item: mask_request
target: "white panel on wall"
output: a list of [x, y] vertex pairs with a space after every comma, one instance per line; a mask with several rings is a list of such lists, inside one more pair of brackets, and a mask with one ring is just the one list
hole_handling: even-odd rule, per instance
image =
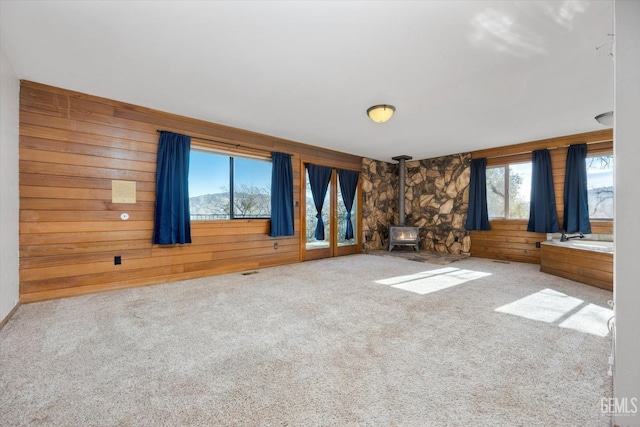
[[0, 103], [0, 237], [0, 291], [0, 321], [6, 318], [18, 301], [19, 295], [19, 239], [18, 235], [19, 223], [18, 155], [19, 147], [19, 80], [0, 46]]
[[640, 353], [640, 271], [637, 254], [637, 238], [640, 234], [638, 215], [640, 208], [640, 194], [637, 181], [637, 167], [640, 156], [640, 120], [640, 26], [640, 1], [617, 0], [615, 4], [615, 72], [614, 148], [615, 168], [615, 247], [614, 287], [616, 338], [616, 349], [614, 383], [614, 401], [615, 424], [619, 426], [640, 427], [640, 366], [638, 362]]

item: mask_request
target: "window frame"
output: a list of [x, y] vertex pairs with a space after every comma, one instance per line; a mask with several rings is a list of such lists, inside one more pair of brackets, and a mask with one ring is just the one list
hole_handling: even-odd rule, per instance
[[[191, 222], [201, 223], [227, 221], [250, 220], [263, 220], [267, 221], [271, 219], [271, 212], [266, 216], [248, 216], [236, 217], [234, 214], [234, 165], [234, 159], [239, 158], [266, 162], [272, 165], [272, 160], [270, 155], [261, 156], [253, 153], [237, 152], [192, 143], [190, 151], [197, 151], [197, 152], [228, 157], [229, 161], [229, 175], [228, 179], [229, 187], [229, 207], [228, 218], [220, 219], [194, 219], [190, 218]], [[269, 196], [271, 199], [271, 192]]]
[[[516, 158], [509, 161], [491, 164], [486, 166], [487, 171], [490, 169], [504, 169], [504, 209], [503, 216], [489, 216], [489, 220], [528, 221], [528, 216], [525, 218], [510, 218], [510, 169], [511, 165], [528, 164], [532, 163], [530, 156], [526, 158]], [[487, 196], [489, 192], [487, 188]]]

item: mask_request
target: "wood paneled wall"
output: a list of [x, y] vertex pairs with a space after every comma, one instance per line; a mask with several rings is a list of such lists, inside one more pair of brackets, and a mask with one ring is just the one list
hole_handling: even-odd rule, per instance
[[[297, 262], [300, 260], [300, 161], [316, 162], [346, 169], [361, 170], [362, 158], [243, 130], [237, 129], [31, 82], [22, 81], [20, 97], [20, 291], [22, 303], [128, 287], [160, 283]], [[155, 195], [155, 181], [158, 129], [191, 135], [200, 146], [201, 138], [293, 154], [295, 214], [295, 236], [275, 239], [268, 236], [269, 220], [235, 220], [192, 223], [192, 244], [167, 247], [151, 244]], [[136, 181], [137, 204], [115, 204], [111, 202], [111, 180]], [[114, 265], [114, 256], [122, 256], [122, 265]], [[129, 221], [119, 219], [122, 212], [130, 213]], [[227, 145], [216, 147], [229, 150]]]
[[471, 256], [509, 261], [532, 263], [540, 263], [540, 249], [535, 247], [537, 242], [546, 240], [546, 234], [541, 233], [526, 232], [528, 220], [517, 219], [511, 220], [495, 219], [490, 221], [491, 230], [485, 231], [477, 231], [473, 230], [470, 232], [471, 240]]
[[[607, 154], [613, 152], [613, 134], [611, 128], [601, 131], [585, 133], [478, 151], [472, 153], [472, 158], [487, 158], [487, 166], [492, 166], [521, 161], [531, 161], [531, 151], [546, 148], [550, 149], [550, 155], [552, 163], [555, 195], [560, 227], [563, 219], [563, 194], [566, 156], [569, 144], [588, 143], [588, 154]], [[491, 230], [485, 231], [471, 231], [471, 256], [529, 263], [540, 263], [540, 248], [536, 248], [536, 242], [546, 241], [546, 234], [526, 232], [528, 220], [514, 220], [495, 219], [490, 221]], [[597, 234], [613, 234], [613, 221], [591, 221], [592, 233]]]
[[611, 291], [613, 291], [613, 253], [602, 252], [573, 248], [569, 246], [562, 247], [550, 244], [543, 244], [541, 248], [541, 266], [540, 271], [598, 287]]

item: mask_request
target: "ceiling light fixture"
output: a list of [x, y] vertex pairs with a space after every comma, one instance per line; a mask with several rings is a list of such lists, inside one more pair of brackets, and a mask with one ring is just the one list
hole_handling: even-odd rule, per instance
[[378, 123], [383, 123], [389, 120], [395, 111], [395, 107], [391, 105], [381, 104], [383, 105], [376, 105], [371, 107], [367, 109], [367, 115], [374, 121]]
[[597, 121], [604, 126], [613, 127], [614, 121], [613, 111], [609, 111], [595, 116], [595, 120]]

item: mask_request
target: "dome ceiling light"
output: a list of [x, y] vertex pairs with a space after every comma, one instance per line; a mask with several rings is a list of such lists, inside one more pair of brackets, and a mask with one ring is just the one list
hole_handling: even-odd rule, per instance
[[599, 122], [601, 124], [608, 127], [613, 127], [614, 121], [613, 111], [609, 111], [595, 116], [595, 120]]
[[367, 109], [367, 115], [375, 122], [379, 123], [383, 123], [389, 120], [395, 111], [395, 107], [391, 105], [382, 104], [380, 105], [376, 105], [371, 107]]

